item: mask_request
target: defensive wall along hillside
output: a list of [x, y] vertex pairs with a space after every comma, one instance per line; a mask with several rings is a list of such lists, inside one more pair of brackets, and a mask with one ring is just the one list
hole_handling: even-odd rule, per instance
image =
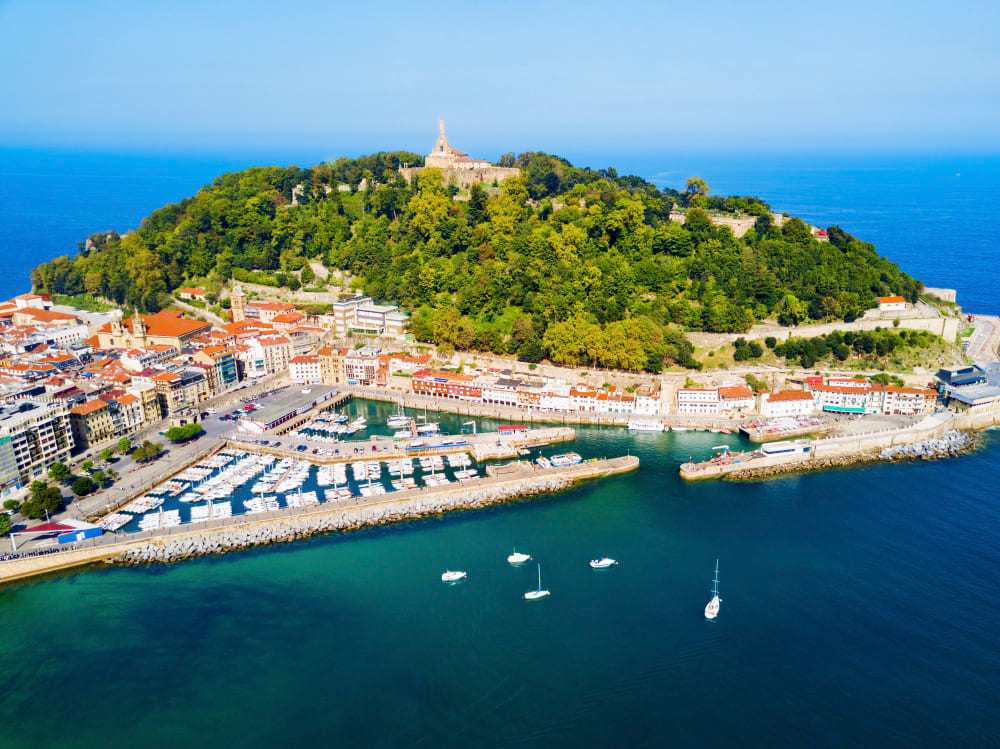
[[0, 584], [8, 583], [112, 560], [137, 559], [168, 561], [307, 537], [319, 533], [341, 531], [463, 509], [488, 506], [525, 496], [563, 490], [579, 482], [628, 472], [638, 468], [639, 460], [634, 455], [617, 458], [587, 461], [578, 465], [547, 469], [524, 467], [473, 483], [403, 491], [359, 501], [355, 506], [329, 502], [312, 508], [284, 509], [257, 515], [244, 515], [198, 525], [118, 536], [105, 536], [80, 543], [76, 549], [31, 557], [0, 561]]

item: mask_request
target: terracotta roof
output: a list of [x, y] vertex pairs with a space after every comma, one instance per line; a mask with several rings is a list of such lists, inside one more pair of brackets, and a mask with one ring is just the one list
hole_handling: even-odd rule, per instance
[[107, 403], [100, 399], [95, 399], [70, 409], [70, 413], [82, 416], [88, 415], [102, 409], [107, 407]]
[[22, 316], [28, 316], [37, 322], [44, 323], [78, 321], [77, 315], [75, 315], [49, 310], [26, 307], [16, 311], [15, 314]]
[[186, 287], [179, 290], [179, 293], [185, 293], [195, 295], [205, 295], [206, 290], [202, 288], [190, 287]]
[[[149, 336], [172, 337], [179, 337], [192, 334], [210, 329], [210, 324], [205, 322], [183, 318], [180, 312], [167, 310], [163, 310], [153, 315], [141, 315], [146, 327]], [[130, 332], [134, 332], [134, 316], [123, 321], [125, 326]], [[111, 324], [107, 323], [98, 332], [111, 333]]]
[[297, 312], [293, 311], [280, 314], [272, 318], [272, 323], [294, 323], [305, 318], [305, 316]]
[[319, 357], [311, 355], [300, 355], [294, 357], [289, 360], [289, 364], [315, 364], [319, 362]]
[[814, 400], [810, 392], [804, 391], [782, 391], [772, 394], [767, 401], [772, 402], [804, 400]]
[[906, 301], [903, 297], [899, 296], [889, 296], [887, 297], [877, 297], [878, 301], [882, 304], [897, 303], [905, 303]]
[[163, 381], [167, 382], [175, 380], [180, 379], [179, 375], [173, 372], [161, 372], [161, 373], [154, 375], [151, 379], [158, 381]]
[[280, 312], [294, 310], [295, 306], [292, 304], [284, 303], [262, 302], [247, 302], [245, 306], [255, 308], [259, 310], [278, 311]]
[[733, 387], [720, 387], [719, 390], [720, 396], [726, 398], [748, 398], [753, 397], [753, 392], [749, 387], [743, 386], [737, 386]]

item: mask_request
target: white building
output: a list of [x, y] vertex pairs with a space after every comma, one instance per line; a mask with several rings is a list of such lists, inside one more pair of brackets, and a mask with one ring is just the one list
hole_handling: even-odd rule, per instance
[[811, 391], [818, 410], [834, 413], [859, 414], [875, 414], [883, 412], [883, 401], [884, 391], [881, 386], [872, 386], [863, 383], [852, 385], [812, 385]]
[[817, 406], [812, 394], [807, 391], [797, 391], [793, 390], [774, 393], [765, 392], [760, 395], [761, 402], [759, 408], [761, 415], [768, 418], [783, 417], [797, 417], [810, 415], [816, 412]]
[[68, 462], [71, 451], [75, 443], [70, 423], [69, 413], [61, 403], [21, 399], [0, 406], [0, 497], [5, 497], [28, 485], [34, 479], [41, 478], [54, 462]]
[[720, 409], [723, 413], [731, 415], [740, 415], [754, 410], [755, 403], [755, 399], [753, 391], [749, 387], [743, 386], [738, 386], [734, 387], [719, 387]]
[[879, 307], [879, 311], [900, 311], [905, 310], [907, 304], [905, 299], [900, 296], [890, 296], [888, 297], [878, 297]]
[[397, 307], [392, 305], [375, 305], [371, 298], [360, 294], [351, 298], [339, 300], [332, 305], [332, 315], [323, 317], [326, 323], [332, 316], [332, 326], [337, 335], [344, 335], [351, 331], [355, 330], [374, 335], [383, 335], [403, 338], [408, 320], [407, 316], [399, 311]]
[[321, 382], [321, 374], [320, 361], [318, 356], [308, 355], [293, 356], [289, 361], [289, 373], [290, 379], [294, 382], [304, 384], [316, 384]]
[[706, 415], [714, 415], [720, 412], [719, 390], [715, 388], [686, 387], [678, 390], [677, 395], [677, 411], [681, 414]]

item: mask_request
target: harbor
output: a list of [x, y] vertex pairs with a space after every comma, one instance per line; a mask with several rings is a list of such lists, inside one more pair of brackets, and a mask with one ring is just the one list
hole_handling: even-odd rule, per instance
[[639, 459], [633, 455], [607, 459], [594, 459], [560, 467], [545, 469], [520, 461], [502, 475], [483, 479], [473, 487], [462, 484], [406, 489], [391, 496], [356, 497], [350, 502], [331, 501], [320, 504], [269, 508], [248, 515], [213, 518], [186, 528], [166, 525], [140, 532], [111, 535], [84, 541], [65, 551], [0, 561], [0, 583], [8, 583], [103, 562], [132, 563], [168, 562], [199, 555], [222, 553], [248, 547], [295, 540], [322, 533], [350, 530], [466, 509], [480, 508], [520, 498], [564, 490], [582, 481], [630, 472], [639, 468]]

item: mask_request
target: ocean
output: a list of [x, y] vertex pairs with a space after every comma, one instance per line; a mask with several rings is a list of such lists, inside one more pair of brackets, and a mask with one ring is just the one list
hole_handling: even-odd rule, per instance
[[[836, 224], [869, 243], [927, 286], [959, 289], [958, 301], [968, 312], [995, 313], [1000, 309], [1000, 289], [991, 272], [1000, 253], [1000, 232], [995, 231], [988, 197], [1000, 182], [1000, 156], [812, 152], [732, 154], [676, 152], [617, 154], [582, 151], [562, 154], [579, 166], [614, 166], [620, 174], [637, 174], [659, 185], [682, 189], [688, 176], [703, 176], [714, 194], [756, 195], [770, 203], [775, 211], [786, 212], [823, 227]], [[50, 258], [77, 253], [77, 245], [95, 231], [132, 229], [155, 208], [188, 197], [222, 173], [263, 164], [297, 164], [303, 167], [348, 154], [288, 150], [219, 156], [189, 155], [111, 154], [0, 148], [0, 299], [28, 290], [30, 268]]]
[[[1000, 575], [1000, 440], [990, 431], [977, 451], [951, 460], [859, 467], [763, 481], [684, 484], [676, 473], [681, 461], [705, 456], [724, 438], [709, 433], [630, 434], [621, 429], [581, 427], [571, 448], [588, 457], [632, 453], [642, 460], [638, 471], [522, 502], [168, 566], [96, 569], [1, 591], [0, 711], [12, 746], [284, 745], [502, 747], [781, 745], [983, 746], [996, 744], [1000, 605], [994, 592]], [[674, 184], [697, 172], [718, 192], [751, 192], [816, 222], [823, 211], [865, 240], [881, 225], [880, 252], [902, 260], [887, 244], [892, 237], [913, 254], [903, 267], [929, 284], [959, 286], [959, 300], [973, 311], [996, 311], [996, 291], [982, 271], [954, 284], [926, 273], [976, 261], [995, 268], [988, 239], [977, 234], [978, 199], [954, 200], [949, 228], [932, 218], [945, 210], [935, 186], [954, 166], [926, 159], [911, 173], [856, 165], [796, 173], [790, 159], [771, 172], [747, 162], [673, 166], [652, 158], [647, 176]], [[163, 201], [180, 198], [211, 179], [219, 162], [101, 161], [96, 176], [82, 167], [86, 155], [60, 176], [0, 167], [6, 295], [25, 290], [13, 277], [98, 228], [126, 229]], [[549, 598], [530, 603], [521, 596], [536, 585], [536, 567], [511, 568], [505, 561], [513, 545], [537, 559]], [[722, 612], [714, 623], [703, 618], [716, 558], [720, 566]], [[447, 568], [468, 570], [468, 580], [453, 587], [440, 583]], [[620, 559], [619, 567], [595, 572], [587, 560], [604, 555]], [[374, 422], [388, 413], [387, 404], [355, 402]], [[922, 225], [924, 254], [904, 238]], [[995, 161], [992, 182], [980, 173], [983, 195], [998, 185]], [[977, 167], [967, 162], [954, 170], [964, 181]], [[441, 416], [445, 429], [458, 431], [458, 417]]]

